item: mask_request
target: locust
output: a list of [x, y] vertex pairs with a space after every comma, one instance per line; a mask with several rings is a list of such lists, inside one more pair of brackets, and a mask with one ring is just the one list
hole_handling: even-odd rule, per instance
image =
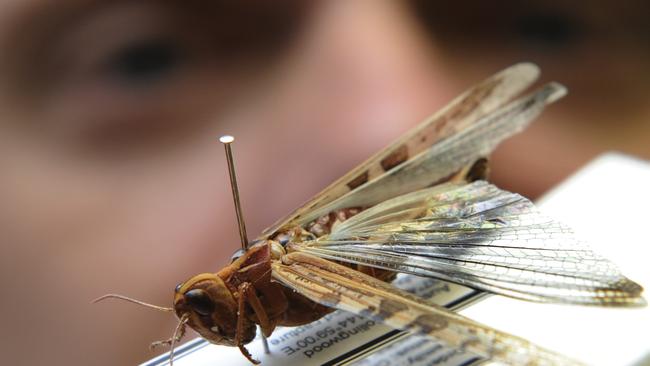
[[173, 349], [188, 327], [213, 344], [237, 347], [250, 362], [258, 363], [244, 346], [255, 338], [258, 326], [263, 337], [270, 337], [276, 327], [300, 326], [317, 320], [337, 308], [457, 347], [494, 361], [510, 364], [572, 364], [577, 362], [513, 335], [491, 328], [390, 285], [398, 272], [450, 281], [486, 292], [529, 301], [612, 307], [645, 306], [642, 287], [624, 276], [614, 264], [594, 252], [565, 225], [541, 213], [523, 196], [503, 190], [486, 181], [489, 169], [488, 156], [501, 141], [523, 130], [546, 106], [566, 95], [566, 88], [554, 81], [523, 95], [539, 76], [539, 67], [530, 63], [520, 63], [505, 69], [466, 91], [437, 113], [339, 179], [250, 242], [247, 237], [237, 187], [230, 136], [223, 136], [242, 245], [230, 264], [215, 273], [201, 273], [175, 287], [172, 307], [156, 306], [113, 293], [96, 299], [117, 298], [173, 313], [180, 319], [171, 339], [153, 344], [168, 344]]

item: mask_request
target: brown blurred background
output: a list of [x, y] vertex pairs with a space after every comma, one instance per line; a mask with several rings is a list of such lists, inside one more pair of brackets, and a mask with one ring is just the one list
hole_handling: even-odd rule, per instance
[[553, 107], [526, 132], [502, 145], [493, 157], [493, 180], [503, 187], [536, 198], [601, 152], [615, 150], [650, 159], [650, 78], [649, 5], [644, 1], [378, 1], [368, 0], [294, 1], [197, 1], [4, 0], [0, 9], [0, 266], [3, 293], [0, 308], [3, 318], [0, 352], [6, 365], [128, 365], [150, 359], [149, 342], [170, 337], [175, 322], [170, 315], [112, 301], [90, 306], [90, 300], [106, 292], [118, 292], [160, 305], [170, 305], [175, 284], [196, 273], [220, 269], [239, 245], [222, 146], [215, 139], [226, 132], [238, 137], [234, 147], [245, 217], [250, 237], [443, 105], [468, 86], [517, 61], [532, 61], [541, 66], [544, 80], [557, 80], [568, 86], [571, 94]]

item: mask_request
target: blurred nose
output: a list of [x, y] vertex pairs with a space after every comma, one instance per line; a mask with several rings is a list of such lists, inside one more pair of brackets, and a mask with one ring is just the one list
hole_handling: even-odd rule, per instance
[[328, 116], [328, 124], [339, 124], [349, 138], [358, 141], [373, 141], [380, 145], [371, 147], [375, 150], [424, 118], [450, 98], [448, 85], [452, 79], [447, 79], [432, 39], [420, 28], [406, 2], [363, 0], [357, 1], [335, 0], [323, 2], [320, 6], [301, 50], [311, 75], [311, 92], [317, 99], [314, 104], [328, 105], [328, 110], [321, 113]]
[[[291, 210], [291, 200], [300, 197], [304, 201], [320, 188], [367, 158], [445, 104], [460, 88], [448, 87], [454, 79], [447, 76], [434, 42], [420, 27], [407, 2], [379, 0], [329, 0], [318, 2], [292, 48], [279, 69], [272, 77], [275, 82], [266, 84], [271, 94], [273, 119], [276, 123], [261, 125], [269, 127], [259, 142], [267, 145], [273, 135], [287, 142], [273, 145], [273, 150], [282, 161], [282, 170], [287, 172], [285, 179], [299, 181], [288, 196], [282, 179], [267, 180], [264, 190], [258, 190], [257, 202], [268, 202], [268, 207], [284, 207]], [[250, 120], [268, 121], [271, 117], [266, 113]], [[294, 172], [306, 172], [294, 178]]]

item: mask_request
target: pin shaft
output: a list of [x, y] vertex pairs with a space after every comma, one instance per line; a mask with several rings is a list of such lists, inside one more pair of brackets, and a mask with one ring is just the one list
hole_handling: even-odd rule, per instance
[[231, 136], [223, 136], [219, 140], [224, 144], [230, 179], [234, 203], [237, 217], [242, 249], [246, 250], [248, 245], [247, 234], [240, 201], [239, 193], [235, 171], [234, 162], [232, 152], [231, 144], [235, 139]]

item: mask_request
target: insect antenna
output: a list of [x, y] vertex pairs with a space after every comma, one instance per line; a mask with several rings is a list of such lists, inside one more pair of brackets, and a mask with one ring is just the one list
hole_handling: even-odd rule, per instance
[[230, 179], [233, 197], [237, 218], [242, 249], [245, 251], [248, 246], [248, 242], [243, 214], [240, 202], [238, 187], [236, 177], [231, 145], [234, 141], [234, 137], [229, 135], [224, 135], [219, 138], [220, 142], [224, 144]]
[[174, 312], [173, 308], [164, 307], [151, 304], [138, 300], [125, 296], [117, 294], [106, 294], [92, 301], [92, 303], [96, 303], [110, 298], [115, 299], [121, 300], [133, 303], [142, 306], [146, 307], [165, 312]]

